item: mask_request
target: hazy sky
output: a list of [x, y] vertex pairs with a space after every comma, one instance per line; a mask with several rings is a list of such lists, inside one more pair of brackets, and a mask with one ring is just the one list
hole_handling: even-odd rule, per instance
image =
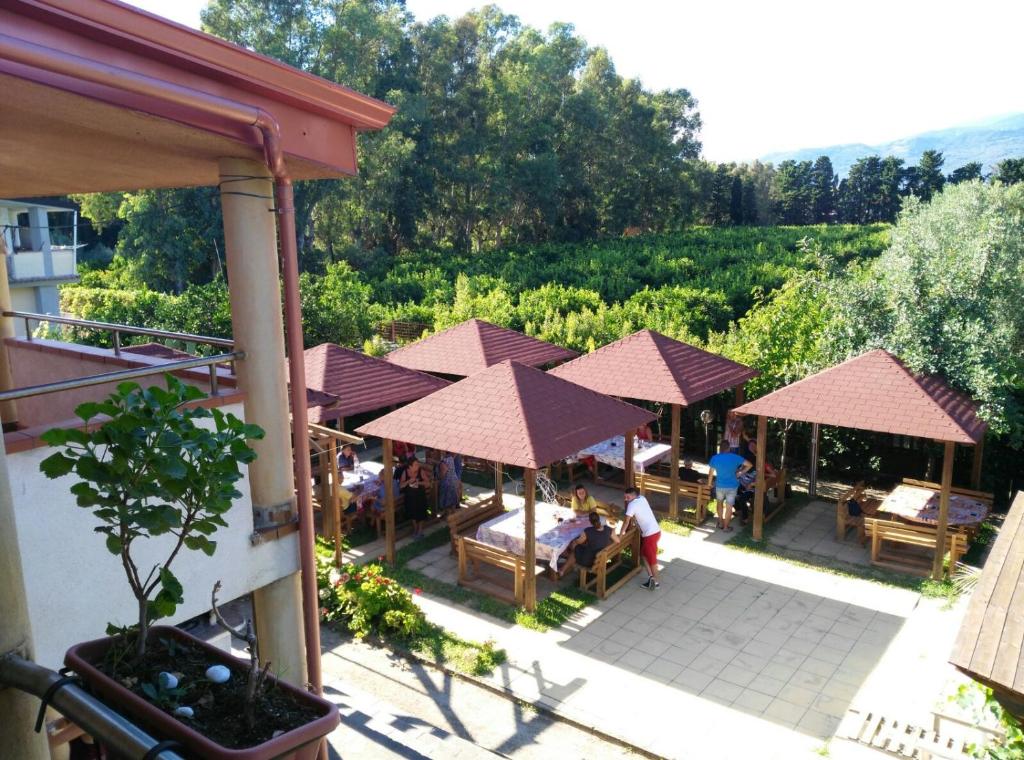
[[[1024, 87], [1020, 86], [1019, 32], [1024, 22], [1024, 4], [1016, 0], [794, 0], [635, 0], [626, 3], [603, 0], [502, 0], [496, 4], [534, 27], [545, 28], [555, 20], [572, 23], [589, 44], [607, 47], [620, 74], [638, 78], [651, 89], [686, 87], [698, 98], [705, 157], [715, 160], [747, 160], [774, 151], [852, 142], [873, 143], [1024, 110]], [[133, 4], [197, 28], [199, 11], [206, 3], [198, 0], [133, 0]], [[484, 3], [467, 0], [407, 0], [407, 6], [420, 21], [441, 14], [457, 16]]]

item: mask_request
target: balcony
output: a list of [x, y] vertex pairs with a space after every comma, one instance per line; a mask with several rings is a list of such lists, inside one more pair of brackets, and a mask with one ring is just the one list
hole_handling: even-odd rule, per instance
[[41, 281], [72, 280], [77, 277], [77, 256], [74, 246], [62, 247], [55, 246], [46, 251], [24, 251], [7, 255], [8, 280], [13, 284], [28, 284]]
[[[77, 508], [69, 487], [75, 479], [49, 480], [40, 472], [39, 463], [53, 452], [39, 437], [53, 427], [84, 426], [74, 415], [76, 405], [105, 398], [121, 381], [134, 380], [143, 385], [161, 385], [167, 371], [209, 394], [202, 403], [244, 419], [243, 396], [237, 389], [232, 363], [245, 355], [233, 350], [233, 341], [43, 315], [5, 312], [2, 317], [33, 322], [46, 319], [53, 327], [109, 331], [115, 335], [113, 350], [59, 340], [5, 338], [14, 390], [0, 393], [0, 412], [5, 413], [4, 447], [24, 572], [33, 582], [26, 587], [28, 608], [36, 640], [36, 662], [57, 668], [68, 645], [101, 635], [107, 622], [131, 623], [135, 602], [124, 586], [120, 568], [93, 533], [94, 519], [90, 511]], [[191, 589], [204, 589], [220, 578], [224, 583], [224, 598], [236, 598], [299, 570], [297, 542], [274, 540], [264, 534], [254, 514], [248, 475], [237, 485], [242, 495], [225, 516], [230, 526], [217, 532], [218, 549], [214, 557], [194, 556], [180, 568], [180, 578]], [[216, 356], [194, 357], [156, 343], [121, 347], [131, 333], [153, 339], [211, 346]], [[191, 593], [171, 622], [179, 622], [206, 612], [209, 594]], [[162, 538], [155, 540], [141, 562], [160, 556]], [[11, 424], [8, 400], [16, 405], [17, 426]], [[45, 624], [60, 619], [59, 627]]]

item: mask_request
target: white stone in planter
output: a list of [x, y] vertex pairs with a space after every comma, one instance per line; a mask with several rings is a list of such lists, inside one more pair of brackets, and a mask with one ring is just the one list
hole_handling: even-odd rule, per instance
[[208, 680], [216, 684], [224, 683], [230, 679], [231, 672], [228, 667], [221, 665], [214, 665], [206, 670], [205, 675]]
[[160, 672], [157, 679], [159, 687], [164, 690], [168, 690], [176, 688], [178, 686], [179, 680], [174, 674], [167, 672]]
[[180, 717], [190, 718], [194, 717], [194, 712], [192, 708], [187, 706], [181, 706], [176, 708], [173, 712], [174, 715]]

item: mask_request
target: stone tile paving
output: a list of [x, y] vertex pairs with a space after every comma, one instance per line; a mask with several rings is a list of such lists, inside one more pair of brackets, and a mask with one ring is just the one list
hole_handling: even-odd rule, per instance
[[589, 760], [618, 760], [633, 755], [629, 750], [463, 679], [455, 678], [436, 669], [392, 655], [389, 651], [338, 636], [334, 631], [324, 629], [324, 679], [329, 682], [328, 696], [341, 704], [343, 724], [331, 741], [344, 758], [410, 757], [479, 758], [509, 757], [518, 760], [535, 760], [585, 758]]
[[456, 758], [468, 760], [494, 760], [497, 755], [455, 734], [430, 724], [383, 699], [377, 694], [365, 692], [353, 686], [349, 679], [338, 679], [324, 683], [324, 697], [338, 705], [342, 723], [328, 738], [332, 758], [402, 758], [408, 760], [418, 760], [422, 758]]
[[[821, 747], [832, 735], [845, 711], [864, 697], [873, 710], [882, 707], [907, 720], [908, 704], [923, 716], [951, 669], [944, 661], [961, 615], [904, 590], [832, 575], [720, 546], [728, 534], [699, 528], [688, 538], [663, 533], [661, 588], [652, 594], [632, 582], [608, 599], [587, 608], [559, 630], [541, 634], [502, 624], [445, 602], [418, 597], [432, 619], [472, 639], [495, 638], [509, 653], [510, 663], [491, 681], [516, 697], [548, 707], [569, 718], [668, 757], [793, 757]], [[820, 510], [792, 516], [797, 528], [825, 522]], [[911, 673], [926, 669], [927, 676], [916, 679]]]
[[[806, 553], [853, 564], [870, 565], [869, 550], [858, 542], [855, 530], [851, 529], [843, 541], [835, 541], [835, 502], [816, 500], [805, 505], [792, 514], [780, 514], [777, 519], [785, 521], [768, 533], [769, 546], [781, 549]], [[775, 527], [769, 522], [769, 529]]]

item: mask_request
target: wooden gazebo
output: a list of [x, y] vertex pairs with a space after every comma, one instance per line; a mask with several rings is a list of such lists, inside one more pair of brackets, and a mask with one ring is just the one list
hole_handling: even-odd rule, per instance
[[325, 404], [310, 409], [308, 416], [310, 422], [321, 425], [336, 420], [339, 431], [343, 429], [344, 418], [393, 406], [422, 398], [447, 385], [448, 381], [331, 343], [325, 343], [304, 351], [307, 388], [337, 397], [338, 403], [331, 405]]
[[875, 349], [740, 406], [736, 412], [758, 416], [757, 451], [757, 473], [754, 512], [753, 537], [759, 541], [763, 534], [765, 491], [765, 457], [768, 417], [900, 435], [927, 438], [944, 443], [944, 451], [935, 552], [931, 574], [937, 579], [941, 577], [947, 529], [954, 457], [956, 444], [975, 446], [974, 473], [980, 472], [981, 445], [987, 426], [978, 416], [974, 404], [937, 377], [913, 374], [897, 357], [882, 349]]
[[678, 518], [681, 409], [731, 388], [736, 388], [736, 403], [743, 403], [743, 384], [760, 373], [756, 370], [651, 330], [644, 329], [551, 370], [551, 374], [608, 395], [671, 405], [671, 451], [669, 497], [669, 517]]
[[[384, 450], [384, 479], [391, 481], [391, 451], [394, 438], [495, 462], [496, 497], [500, 499], [502, 464], [524, 468], [525, 504], [525, 567], [532, 568], [535, 563], [534, 523], [536, 471], [590, 445], [653, 420], [654, 414], [514, 361], [505, 361], [360, 427], [357, 432], [382, 438]], [[386, 505], [386, 559], [393, 562], [395, 554], [395, 523], [393, 491], [388, 487]], [[526, 572], [524, 604], [531, 611], [536, 603], [535, 575]], [[626, 463], [632, 464], [632, 434], [626, 436]]]
[[[421, 398], [450, 384], [442, 379], [396, 365], [328, 342], [304, 351], [307, 387], [308, 417], [308, 430], [313, 458], [313, 476], [319, 479], [319, 486], [314, 492], [314, 505], [322, 511], [324, 533], [333, 537], [336, 563], [340, 565], [342, 558], [342, 477], [337, 465], [338, 450], [346, 443], [363, 443], [361, 438], [344, 433], [344, 418], [386, 408]], [[326, 426], [333, 420], [336, 424], [336, 430]], [[390, 490], [386, 481], [385, 490]]]
[[511, 360], [532, 367], [538, 367], [568, 360], [578, 356], [575, 352], [529, 336], [511, 329], [474, 318], [400, 348], [387, 355], [387, 360], [396, 365], [423, 372], [456, 377], [468, 377], [502, 361]]

